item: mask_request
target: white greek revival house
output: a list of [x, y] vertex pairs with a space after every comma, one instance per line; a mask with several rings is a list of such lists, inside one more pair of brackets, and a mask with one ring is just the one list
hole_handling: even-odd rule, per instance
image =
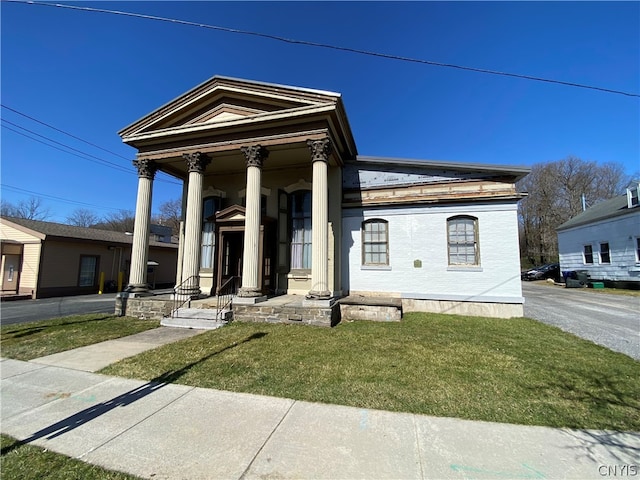
[[[238, 305], [264, 305], [275, 295], [298, 295], [307, 302], [305, 306], [334, 308], [335, 300], [344, 297], [366, 299], [387, 297], [406, 310], [416, 309], [509, 316], [523, 315], [519, 273], [516, 181], [529, 172], [527, 168], [359, 157], [340, 94], [216, 76], [163, 106], [119, 132], [124, 142], [137, 149], [139, 180], [129, 293], [133, 296], [147, 294], [146, 266], [154, 175], [159, 170], [183, 181], [183, 218], [176, 283], [179, 292], [196, 297], [213, 295], [232, 278], [239, 279]], [[302, 309], [292, 314], [297, 321], [306, 315]]]

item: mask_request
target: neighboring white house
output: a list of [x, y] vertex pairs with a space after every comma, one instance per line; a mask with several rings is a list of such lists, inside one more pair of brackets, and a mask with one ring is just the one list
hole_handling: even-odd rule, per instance
[[640, 208], [638, 198], [640, 185], [635, 182], [627, 189], [627, 193], [597, 204], [574, 217], [557, 228], [560, 265], [561, 271], [587, 270], [591, 280], [600, 280], [612, 286], [621, 286], [640, 289]]
[[[389, 297], [405, 311], [418, 310], [506, 317], [523, 316], [523, 304], [519, 269], [517, 204], [522, 195], [515, 190], [515, 182], [530, 172], [527, 167], [369, 157], [359, 156], [341, 97], [338, 93], [215, 76], [120, 131], [123, 141], [136, 149], [139, 179], [131, 270], [125, 308], [134, 308], [148, 297], [145, 260], [153, 181], [158, 170], [184, 182], [183, 210], [176, 282], [178, 294], [187, 297], [215, 295], [237, 284], [242, 285], [234, 302], [234, 315], [263, 315], [265, 321], [274, 321], [277, 308], [281, 309], [279, 319], [331, 324], [340, 299], [348, 295], [365, 304], [383, 302], [379, 297]], [[302, 306], [289, 309], [265, 305], [275, 294], [301, 298]], [[314, 308], [324, 308], [325, 320], [314, 320]]]

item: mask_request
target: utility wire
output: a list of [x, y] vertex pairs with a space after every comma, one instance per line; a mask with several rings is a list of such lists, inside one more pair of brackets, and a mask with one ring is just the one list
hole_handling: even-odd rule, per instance
[[89, 145], [128, 161], [130, 160], [129, 158], [117, 153], [104, 148], [74, 135], [51, 125], [26, 114], [1, 103], [0, 105], [1, 107], [31, 120], [40, 124], [48, 127], [54, 130], [64, 134]]
[[504, 76], [581, 88], [634, 97], [640, 97], [640, 94], [582, 84], [526, 75], [465, 66], [395, 55], [317, 42], [293, 39], [270, 34], [200, 23], [177, 19], [130, 12], [62, 4], [57, 4], [35, 1], [13, 0], [1, 0], [10, 3], [19, 3], [62, 8], [92, 12], [126, 16], [185, 25], [237, 34], [254, 36], [292, 44], [296, 44], [335, 50], [388, 59], [470, 71], [486, 74]]
[[[87, 144], [128, 161], [130, 160], [129, 158], [109, 150], [102, 147], [56, 127], [40, 120], [1, 103], [0, 106], [8, 110], [66, 135]], [[108, 161], [73, 148], [44, 136], [33, 132], [33, 134], [62, 145], [66, 147], [97, 159], [97, 160], [111, 164], [120, 169], [124, 169], [129, 173], [136, 173], [131, 170], [129, 170], [122, 166]], [[33, 140], [40, 141], [36, 139], [5, 126], [8, 129]], [[156, 179], [159, 181], [172, 184], [181, 185], [177, 182], [163, 179]], [[2, 120], [24, 130], [29, 131], [25, 128], [7, 121], [4, 117]], [[66, 153], [71, 153], [41, 141], [39, 142], [54, 148], [56, 148]], [[171, 178], [173, 178], [164, 172], [159, 171]]]
[[[105, 166], [129, 173], [134, 173], [133, 170], [97, 157], [93, 155], [74, 148], [70, 146], [52, 139], [46, 136], [42, 135], [12, 122], [2, 118], [2, 122], [13, 126], [38, 137], [45, 139], [48, 141], [64, 147], [75, 152], [77, 152], [83, 155], [83, 157], [78, 156], [87, 160], [104, 165]], [[20, 133], [14, 130], [9, 128], [15, 132]], [[38, 140], [33, 138], [31, 137], [34, 140]], [[85, 158], [90, 157], [92, 158]]]
[[0, 186], [4, 189], [16, 192], [17, 193], [34, 195], [38, 197], [42, 197], [65, 203], [84, 206], [97, 208], [102, 209], [120, 211], [126, 209], [121, 209], [113, 207], [109, 207], [102, 205], [96, 205], [92, 204], [63, 198], [51, 195], [36, 192], [6, 184], [2, 183]]
[[[85, 160], [100, 164], [107, 167], [123, 172], [131, 174], [137, 174], [133, 169], [128, 169], [125, 167], [84, 152], [40, 134], [2, 118], [2, 123], [7, 123], [38, 137], [40, 137], [48, 141], [72, 150], [72, 152], [70, 152], [61, 148], [29, 135], [3, 124], [2, 127], [15, 133], [40, 143], [68, 154], [70, 154]], [[176, 185], [180, 185], [180, 183], [174, 181], [163, 179], [155, 179], [158, 181]]]

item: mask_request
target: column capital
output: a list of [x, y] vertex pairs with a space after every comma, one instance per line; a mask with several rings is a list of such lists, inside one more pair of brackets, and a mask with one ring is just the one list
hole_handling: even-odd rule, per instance
[[136, 159], [132, 161], [134, 166], [138, 171], [139, 178], [153, 179], [157, 170], [157, 164], [153, 160], [145, 159]]
[[269, 153], [268, 150], [260, 145], [252, 145], [250, 146], [241, 147], [241, 150], [245, 156], [247, 165], [247, 167], [255, 167], [262, 168], [264, 160], [268, 157]]
[[194, 172], [203, 173], [207, 165], [211, 162], [211, 158], [207, 155], [201, 152], [195, 152], [183, 154], [183, 158], [184, 158], [187, 164], [189, 173]]
[[331, 140], [327, 137], [317, 140], [307, 140], [307, 144], [311, 150], [312, 158], [312, 162], [320, 161], [324, 162], [328, 162], [328, 158], [332, 150], [332, 145]]

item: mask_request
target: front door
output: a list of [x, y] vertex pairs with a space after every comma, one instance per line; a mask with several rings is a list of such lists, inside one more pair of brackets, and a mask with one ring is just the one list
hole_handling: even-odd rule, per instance
[[228, 231], [221, 234], [222, 240], [221, 261], [220, 261], [221, 281], [219, 287], [223, 286], [230, 278], [237, 277], [237, 285], [241, 285], [243, 255], [244, 235], [244, 231]]
[[20, 255], [12, 254], [5, 255], [4, 269], [2, 279], [2, 291], [15, 291], [17, 294], [19, 287], [19, 269], [21, 257]]

